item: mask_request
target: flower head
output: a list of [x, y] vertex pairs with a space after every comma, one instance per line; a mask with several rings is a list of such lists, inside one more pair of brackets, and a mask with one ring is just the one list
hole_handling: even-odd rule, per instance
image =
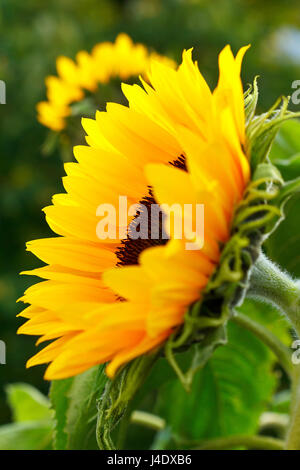
[[[219, 55], [219, 82], [212, 93], [192, 58], [192, 50], [184, 51], [182, 63], [177, 70], [153, 59], [148, 76], [148, 83], [142, 80], [142, 85], [122, 85], [130, 106], [108, 103], [106, 112], [97, 112], [96, 119], [83, 119], [88, 146], [77, 146], [74, 151], [77, 162], [64, 165], [67, 175], [63, 181], [67, 193], [54, 196], [52, 205], [44, 210], [48, 223], [58, 237], [28, 242], [28, 248], [47, 265], [27, 273], [46, 279], [27, 290], [22, 300], [30, 305], [20, 314], [29, 320], [18, 330], [21, 334], [41, 335], [38, 342], [53, 341], [29, 361], [27, 366], [51, 362], [45, 374], [47, 379], [58, 379], [74, 375], [96, 364], [108, 362], [107, 373], [112, 377], [121, 365], [163, 343], [184, 321], [185, 314], [190, 305], [200, 299], [213, 273], [217, 270], [223, 248], [230, 239], [234, 213], [243, 196], [250, 177], [250, 166], [245, 150], [246, 146], [244, 100], [240, 73], [242, 58], [247, 48], [242, 48], [235, 58], [227, 45]], [[154, 239], [151, 235], [155, 227], [148, 227], [147, 236], [139, 239], [131, 237], [131, 230], [141, 211], [137, 205], [136, 214], [116, 218], [116, 237], [100, 241], [96, 228], [100, 218], [97, 209], [101, 203], [109, 203], [117, 208], [119, 195], [125, 195], [131, 204], [140, 204], [147, 208], [156, 203], [164, 208], [165, 219], [158, 228], [159, 236]], [[205, 206], [204, 241], [190, 227], [181, 238], [176, 236], [178, 228], [186, 223], [179, 208], [188, 205], [193, 212], [199, 203]], [[93, 54], [106, 56], [111, 45], [101, 45]], [[186, 249], [186, 242], [194, 243], [194, 250]], [[167, 239], [162, 236], [162, 227], [169, 233]], [[127, 226], [127, 236], [118, 236]], [[145, 57], [141, 47], [135, 54]], [[174, 211], [167, 209], [176, 204]]]
[[55, 131], [61, 131], [66, 126], [66, 122], [65, 118], [71, 115], [71, 104], [80, 101], [84, 98], [87, 91], [92, 93], [96, 92], [99, 84], [105, 84], [116, 78], [123, 80], [127, 80], [140, 74], [146, 76], [146, 71], [152, 58], [169, 65], [174, 68], [176, 65], [174, 61], [166, 57], [160, 55], [154, 52], [150, 53], [143, 44], [134, 44], [128, 34], [120, 33], [114, 43], [108, 42], [103, 42], [95, 45], [90, 55], [87, 51], [81, 51], [77, 53], [75, 61], [67, 57], [62, 56], [58, 57], [56, 62], [57, 76], [50, 76], [46, 78], [47, 100], [37, 104], [38, 120], [44, 125]]

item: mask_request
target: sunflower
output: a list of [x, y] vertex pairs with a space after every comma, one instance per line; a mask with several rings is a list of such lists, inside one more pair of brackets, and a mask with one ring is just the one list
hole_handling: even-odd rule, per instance
[[[108, 376], [113, 377], [120, 366], [162, 344], [176, 328], [183, 324], [185, 313], [190, 305], [199, 300], [213, 273], [217, 270], [223, 248], [230, 238], [235, 209], [241, 200], [250, 178], [250, 165], [244, 150], [246, 146], [244, 100], [240, 73], [242, 59], [247, 47], [241, 48], [235, 58], [227, 45], [219, 55], [219, 81], [212, 93], [192, 57], [192, 50], [184, 51], [181, 65], [176, 69], [153, 59], [148, 75], [148, 83], [142, 80], [142, 85], [122, 85], [123, 92], [130, 106], [108, 103], [106, 112], [97, 112], [95, 119], [82, 119], [88, 145], [75, 147], [74, 154], [77, 161], [65, 165], [66, 176], [63, 180], [66, 193], [54, 196], [52, 205], [44, 209], [48, 224], [58, 237], [36, 240], [28, 243], [27, 248], [44, 262], [45, 266], [25, 273], [45, 279], [27, 290], [21, 300], [30, 304], [20, 315], [29, 320], [17, 332], [40, 336], [38, 343], [51, 342], [27, 362], [27, 367], [50, 362], [44, 378], [51, 380], [73, 376], [96, 364], [108, 363], [106, 370]], [[100, 240], [96, 228], [99, 221], [98, 206], [105, 202], [117, 208], [119, 195], [126, 196], [130, 204], [137, 204], [136, 214], [118, 219], [115, 238]], [[197, 204], [203, 204], [205, 210], [204, 243], [200, 243], [195, 232], [186, 232], [181, 239], [175, 236], [177, 227], [184, 222], [180, 210], [172, 215], [168, 209], [174, 204], [195, 208]], [[164, 207], [165, 218], [160, 224], [158, 238], [151, 237], [152, 226], [145, 237], [137, 239], [129, 235], [142, 207], [148, 208], [154, 204]], [[187, 249], [186, 241], [194, 241], [194, 250]], [[164, 226], [169, 237], [162, 236]], [[127, 235], [122, 234], [127, 226]]]
[[103, 42], [95, 45], [90, 55], [87, 51], [79, 51], [76, 56], [76, 61], [64, 56], [58, 57], [56, 62], [57, 76], [50, 76], [46, 78], [47, 97], [48, 101], [43, 101], [37, 104], [38, 118], [39, 122], [51, 129], [55, 131], [60, 131], [66, 127], [66, 118], [72, 114], [71, 104], [83, 100], [87, 91], [91, 93], [96, 93], [99, 84], [105, 84], [116, 78], [123, 80], [127, 80], [133, 77], [141, 74], [145, 76], [150, 62], [153, 58], [175, 68], [176, 64], [173, 60], [153, 52], [149, 52], [143, 44], [134, 44], [130, 37], [126, 33], [121, 33], [117, 37], [114, 43], [108, 42]]

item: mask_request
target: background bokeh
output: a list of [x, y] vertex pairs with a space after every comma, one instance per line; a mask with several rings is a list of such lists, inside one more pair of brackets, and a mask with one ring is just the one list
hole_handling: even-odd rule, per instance
[[[55, 72], [55, 58], [62, 54], [73, 57], [79, 49], [90, 50], [94, 44], [103, 40], [114, 40], [118, 32], [126, 32], [137, 42], [142, 42], [161, 53], [168, 54], [179, 62], [182, 49], [195, 46], [195, 55], [205, 76], [211, 85], [215, 84], [217, 73], [217, 55], [223, 46], [230, 43], [235, 53], [240, 46], [252, 43], [244, 64], [243, 79], [245, 84], [252, 82], [254, 76], [259, 75], [260, 98], [259, 110], [266, 110], [281, 94], [291, 94], [291, 83], [300, 77], [300, 9], [298, 0], [268, 0], [264, 2], [257, 0], [120, 0], [52, 0], [46, 3], [35, 0], [0, 0], [0, 79], [5, 81], [7, 86], [7, 105], [0, 105], [1, 123], [0, 137], [1, 143], [0, 170], [0, 338], [7, 343], [7, 365], [0, 365], [0, 423], [9, 422], [10, 416], [4, 397], [4, 384], [22, 381], [30, 383], [47, 393], [48, 384], [42, 380], [43, 366], [26, 371], [25, 362], [35, 350], [33, 338], [16, 336], [16, 330], [21, 321], [15, 318], [21, 307], [15, 302], [32, 280], [17, 276], [21, 270], [36, 267], [38, 263], [33, 256], [25, 252], [25, 241], [50, 235], [41, 210], [49, 202], [52, 194], [61, 189], [60, 179], [63, 174], [61, 158], [57, 151], [46, 157], [42, 149], [48, 130], [36, 122], [35, 104], [45, 97], [44, 77]], [[300, 275], [298, 263], [294, 263], [293, 272]]]

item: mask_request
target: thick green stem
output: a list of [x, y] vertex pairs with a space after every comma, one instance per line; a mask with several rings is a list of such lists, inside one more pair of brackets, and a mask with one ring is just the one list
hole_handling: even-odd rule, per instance
[[295, 368], [292, 385], [292, 403], [291, 410], [290, 423], [286, 438], [286, 450], [300, 450], [300, 366]]
[[284, 450], [284, 443], [282, 440], [269, 437], [261, 436], [244, 436], [232, 436], [221, 438], [212, 439], [207, 441], [203, 441], [199, 446], [195, 447], [195, 450], [215, 450], [230, 449], [238, 447], [246, 447], [247, 449], [268, 450]]
[[286, 450], [300, 450], [300, 401], [298, 396], [298, 406], [295, 407], [295, 412], [292, 414], [291, 419], [290, 427], [287, 435], [286, 446]]
[[270, 303], [277, 307], [281, 312], [287, 316], [300, 337], [300, 288], [299, 284], [292, 280], [287, 274], [283, 272], [275, 265], [271, 262], [261, 253], [252, 270], [250, 281], [250, 287], [247, 293], [247, 296], [257, 298]]
[[[250, 280], [250, 287], [247, 293], [248, 296], [259, 298], [274, 305], [287, 317], [293, 326], [299, 338], [300, 336], [300, 285], [299, 281], [295, 282], [285, 273], [281, 272], [279, 268], [268, 260], [262, 253], [254, 266]], [[292, 382], [292, 401], [290, 423], [287, 435], [286, 444], [285, 448], [289, 450], [300, 450], [300, 366], [293, 367]]]
[[291, 361], [289, 349], [271, 332], [267, 328], [260, 324], [256, 322], [247, 316], [240, 313], [233, 317], [233, 321], [244, 328], [245, 328], [252, 332], [268, 346], [276, 356], [279, 362], [289, 376], [292, 374], [293, 366]]

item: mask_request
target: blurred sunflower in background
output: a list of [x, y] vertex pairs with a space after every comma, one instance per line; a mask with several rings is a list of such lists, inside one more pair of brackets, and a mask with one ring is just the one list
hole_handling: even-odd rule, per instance
[[[91, 53], [82, 50], [77, 53], [75, 61], [65, 56], [58, 57], [56, 62], [57, 76], [48, 76], [45, 81], [47, 92], [47, 101], [38, 102], [37, 109], [39, 122], [53, 131], [59, 132], [67, 128], [68, 124], [67, 118], [85, 114], [89, 115], [94, 113], [97, 108], [106, 102], [108, 97], [118, 102], [120, 81], [127, 81], [140, 75], [146, 77], [146, 72], [152, 59], [156, 60], [169, 65], [175, 69], [176, 63], [171, 59], [150, 51], [142, 44], [135, 44], [127, 34], [121, 33], [117, 37], [114, 43], [108, 42], [103, 42], [95, 45]], [[119, 81], [118, 85], [114, 86], [115, 80]], [[108, 89], [109, 83], [112, 89]]]
[[[175, 71], [173, 66], [152, 58], [146, 81], [141, 79], [143, 87], [136, 85], [122, 85], [123, 92], [129, 103], [129, 107], [110, 102], [105, 112], [97, 112], [96, 119], [82, 119], [88, 145], [75, 147], [74, 152], [77, 162], [65, 164], [66, 177], [62, 180], [67, 193], [54, 196], [52, 205], [45, 209], [47, 222], [58, 237], [38, 240], [28, 243], [28, 249], [47, 265], [26, 273], [45, 280], [29, 288], [21, 300], [30, 304], [20, 315], [29, 320], [19, 329], [19, 333], [41, 336], [37, 343], [52, 340], [50, 344], [28, 361], [28, 366], [50, 362], [45, 377], [50, 380], [73, 376], [96, 364], [108, 362], [107, 373], [112, 378], [121, 365], [163, 343], [178, 325], [182, 325], [187, 307], [201, 298], [204, 289], [218, 265], [223, 247], [230, 238], [235, 210], [242, 199], [250, 177], [250, 166], [246, 151], [245, 118], [243, 89], [240, 77], [242, 59], [247, 47], [242, 48], [235, 58], [227, 45], [219, 55], [219, 82], [212, 93], [192, 57], [192, 50], [184, 51], [182, 63]], [[84, 87], [91, 89], [115, 76], [125, 79], [132, 74], [145, 73], [150, 57], [143, 46], [134, 46], [127, 36], [121, 35], [114, 45], [105, 43], [96, 47], [91, 56], [81, 52], [75, 64], [67, 59], [57, 61], [60, 78], [48, 80], [48, 103], [43, 105], [49, 125], [64, 126], [64, 116], [57, 118], [56, 111], [65, 99], [65, 113], [71, 101], [82, 97]], [[153, 204], [205, 206], [204, 247], [190, 251], [185, 248], [185, 241], [200, 242], [192, 232], [180, 240], [175, 237], [176, 225], [184, 224], [180, 214], [175, 214], [176, 223], [169, 224], [169, 239], [163, 239], [161, 226], [158, 239], [152, 239], [150, 228], [145, 239], [133, 239], [130, 234], [138, 212], [119, 223], [118, 229], [125, 229], [126, 237], [100, 240], [95, 229], [99, 221], [96, 210], [102, 202], [118, 207], [119, 195], [127, 196], [128, 202], [149, 207]], [[87, 76], [75, 72], [82, 69], [94, 71]], [[126, 68], [120, 59], [126, 55]], [[167, 221], [173, 216], [165, 211]]]

